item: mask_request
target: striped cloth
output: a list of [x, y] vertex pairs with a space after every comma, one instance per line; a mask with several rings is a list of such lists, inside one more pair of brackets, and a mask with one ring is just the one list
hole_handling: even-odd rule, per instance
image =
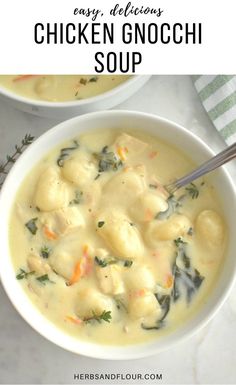
[[198, 76], [193, 76], [194, 84], [205, 109], [216, 128], [228, 144], [233, 144], [236, 140], [236, 75], [200, 75]]

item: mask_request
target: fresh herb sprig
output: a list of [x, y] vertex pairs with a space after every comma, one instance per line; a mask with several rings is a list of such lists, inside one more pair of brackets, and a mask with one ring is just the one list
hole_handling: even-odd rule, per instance
[[24, 269], [20, 268], [20, 272], [16, 275], [16, 279], [18, 280], [27, 279], [28, 277], [29, 276], [35, 274], [35, 271], [32, 271], [26, 272]]
[[38, 277], [35, 279], [44, 285], [47, 283], [52, 283], [54, 284], [55, 282], [50, 280], [48, 274], [44, 274], [44, 275]]
[[0, 167], [0, 179], [1, 177], [0, 184], [0, 188], [1, 188], [4, 182], [5, 177], [9, 171], [9, 170], [11, 166], [17, 159], [22, 153], [26, 147], [30, 145], [33, 142], [34, 138], [32, 135], [28, 134], [26, 134], [24, 138], [22, 140], [20, 145], [15, 145], [15, 152], [11, 155], [7, 155], [5, 163], [1, 164]]
[[110, 323], [111, 319], [112, 319], [111, 312], [112, 311], [108, 311], [104, 310], [100, 315], [97, 315], [93, 310], [93, 316], [89, 317], [83, 319], [84, 322], [87, 323], [94, 321], [98, 321], [96, 322], [101, 323], [103, 321]]

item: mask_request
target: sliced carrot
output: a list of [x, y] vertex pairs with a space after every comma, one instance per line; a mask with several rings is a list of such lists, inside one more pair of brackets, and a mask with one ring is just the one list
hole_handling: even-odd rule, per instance
[[34, 77], [41, 76], [39, 75], [21, 75], [13, 79], [13, 82], [16, 82], [26, 80], [31, 78]]
[[121, 160], [124, 161], [126, 160], [126, 157], [124, 151], [125, 153], [125, 149], [122, 147], [118, 147], [117, 150], [117, 152]]
[[149, 153], [149, 158], [152, 159], [156, 157], [158, 153], [157, 151], [153, 151]]
[[153, 214], [151, 210], [152, 209], [147, 208], [149, 209], [146, 209], [145, 215], [145, 219], [143, 219], [147, 222], [151, 221], [153, 218]]
[[81, 273], [81, 261], [78, 261], [75, 266], [75, 268], [71, 278], [69, 281], [69, 285], [72, 285], [79, 281], [79, 278], [80, 280], [82, 274]]
[[146, 293], [146, 289], [144, 288], [137, 291], [137, 296], [141, 297], [145, 295]]
[[81, 325], [83, 322], [81, 319], [70, 316], [66, 316], [65, 318], [71, 322], [78, 325]]
[[165, 284], [166, 288], [168, 288], [172, 287], [173, 283], [173, 276], [170, 274], [168, 274], [166, 278], [166, 280]]
[[43, 232], [44, 230], [44, 235], [50, 240], [54, 240], [58, 239], [58, 235], [47, 227], [48, 226], [44, 226]]

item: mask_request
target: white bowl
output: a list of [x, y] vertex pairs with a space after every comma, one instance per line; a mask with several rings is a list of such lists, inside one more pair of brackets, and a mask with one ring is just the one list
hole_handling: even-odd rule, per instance
[[102, 110], [109, 109], [121, 103], [130, 97], [136, 92], [150, 79], [151, 75], [135, 75], [111, 90], [96, 96], [82, 100], [59, 102], [52, 102], [36, 100], [22, 96], [0, 85], [0, 99], [1, 99], [7, 102], [17, 109], [36, 115], [50, 118], [65, 119], [71, 118], [71, 117], [91, 112]]
[[96, 128], [118, 128], [144, 130], [179, 148], [197, 163], [201, 163], [213, 155], [212, 151], [197, 137], [182, 127], [165, 119], [143, 113], [123, 111], [109, 111], [89, 114], [66, 121], [53, 128], [34, 142], [24, 153], [13, 167], [6, 180], [1, 192], [0, 201], [1, 255], [0, 265], [2, 283], [12, 303], [25, 320], [38, 332], [52, 342], [70, 351], [87, 356], [103, 359], [133, 359], [155, 354], [189, 336], [205, 325], [215, 314], [225, 300], [233, 283], [236, 267], [236, 261], [235, 254], [236, 250], [235, 223], [235, 202], [236, 193], [232, 181], [223, 167], [211, 175], [211, 181], [216, 188], [222, 203], [229, 232], [229, 240], [228, 247], [221, 273], [215, 286], [205, 303], [199, 310], [195, 316], [184, 323], [173, 332], [158, 339], [144, 344], [124, 346], [109, 346], [81, 341], [67, 334], [55, 326], [48, 320], [41, 315], [39, 311], [32, 303], [18, 281], [15, 278], [15, 273], [11, 259], [8, 238], [9, 217], [16, 193], [25, 177], [35, 164], [41, 160], [50, 150], [60, 143], [81, 133]]

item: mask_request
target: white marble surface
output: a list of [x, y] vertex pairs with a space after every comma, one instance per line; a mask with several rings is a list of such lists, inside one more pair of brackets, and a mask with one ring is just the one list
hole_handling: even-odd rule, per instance
[[[205, 328], [192, 338], [167, 351], [153, 357], [134, 361], [101, 361], [74, 355], [55, 346], [36, 333], [21, 318], [10, 303], [0, 285], [0, 383], [16, 383], [20, 384], [53, 383], [61, 384], [70, 383], [87, 383], [72, 380], [75, 373], [162, 373], [163, 380], [159, 384], [236, 384], [236, 288], [235, 286], [229, 298], [213, 320]], [[154, 113], [171, 119], [183, 125], [206, 141], [216, 152], [224, 148], [224, 143], [212, 125], [200, 103], [190, 78], [186, 76], [155, 76], [134, 96], [117, 108], [122, 109], [130, 109]], [[12, 151], [14, 144], [19, 142], [26, 132], [38, 136], [58, 122], [56, 121], [32, 116], [14, 109], [0, 102], [0, 161], [4, 159], [5, 155]], [[234, 161], [230, 168], [233, 177], [236, 178], [236, 165]], [[154, 381], [146, 381], [145, 384], [158, 383]]]

